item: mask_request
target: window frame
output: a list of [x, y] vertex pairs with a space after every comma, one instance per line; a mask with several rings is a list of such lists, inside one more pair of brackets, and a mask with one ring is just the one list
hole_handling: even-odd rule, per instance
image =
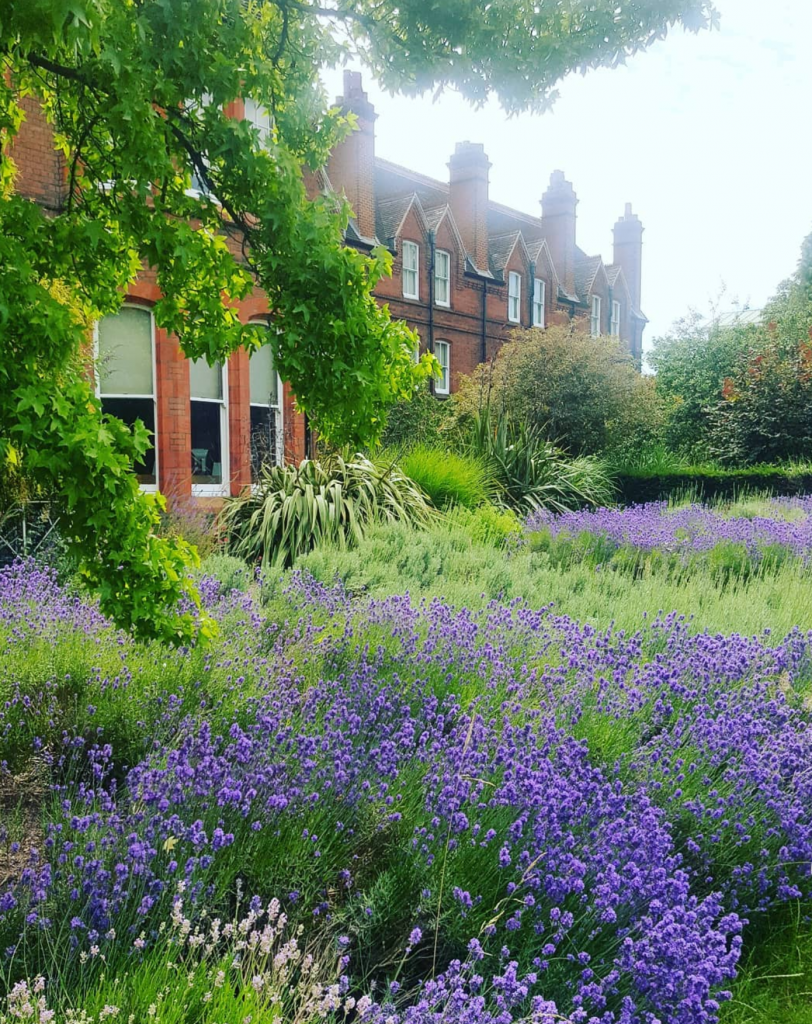
[[[251, 371], [250, 366], [251, 354], [249, 351], [249, 366], [248, 370], [249, 376], [248, 386], [249, 408], [249, 470], [251, 474], [251, 488], [259, 486], [253, 478], [253, 464], [251, 458], [251, 436], [250, 413], [251, 408], [276, 410], [277, 420], [276, 465], [283, 466], [285, 462], [284, 453], [284, 395], [282, 378], [276, 369], [277, 382], [278, 406], [265, 405], [251, 401]], [[273, 329], [273, 325], [268, 319], [258, 318], [249, 321], [249, 326], [263, 326], [269, 331]]]
[[[440, 307], [447, 308], [451, 308], [451, 254], [448, 250], [435, 249], [434, 295], [434, 300], [436, 305]], [[438, 257], [445, 256], [447, 276], [442, 279], [438, 274]], [[438, 281], [444, 281], [446, 288], [446, 301], [439, 300], [437, 287]]]
[[[403, 240], [401, 244], [401, 257], [402, 297], [405, 299], [419, 301], [420, 285], [420, 245], [410, 240]], [[407, 292], [406, 287], [406, 273], [414, 274], [415, 289], [414, 293]], [[406, 255], [407, 247], [410, 251], [413, 249], [415, 253], [415, 267], [406, 267]]]
[[[190, 168], [191, 180], [190, 186], [184, 190], [186, 195], [198, 201], [206, 200], [219, 207], [221, 204], [216, 195], [205, 187], [201, 188], [197, 187], [194, 183], [196, 179], [196, 172], [194, 168]], [[213, 98], [210, 93], [204, 93], [201, 98], [200, 102], [192, 101], [192, 106], [196, 109], [204, 109], [212, 104]], [[210, 162], [204, 157], [203, 162], [208, 167]]]
[[[533, 290], [532, 327], [544, 328], [546, 321], [546, 283], [544, 279], [534, 277]], [[540, 308], [540, 319], [536, 314]], [[536, 294], [540, 292], [540, 298]]]
[[99, 370], [99, 321], [94, 322], [93, 333], [93, 352], [94, 360], [93, 369], [95, 394], [100, 403], [106, 398], [119, 399], [135, 398], [143, 400], [152, 397], [154, 408], [154, 416], [155, 428], [152, 439], [155, 462], [155, 474], [156, 482], [152, 484], [139, 483], [139, 490], [148, 493], [154, 493], [158, 491], [160, 484], [160, 473], [158, 441], [159, 437], [157, 379], [157, 351], [155, 321], [154, 314], [151, 306], [139, 301], [129, 301], [125, 299], [121, 307], [140, 309], [148, 313], [150, 318], [150, 327], [152, 358], [152, 386], [153, 392], [151, 396], [145, 395], [102, 394]]
[[617, 337], [620, 337], [621, 303], [617, 300], [612, 300], [611, 310], [610, 331], [610, 335]]
[[[259, 139], [261, 148], [267, 151], [273, 132], [273, 117], [269, 109], [251, 97], [249, 96], [243, 96], [243, 120], [259, 131]], [[248, 103], [253, 105], [254, 112], [258, 117], [250, 117], [248, 113]], [[267, 118], [267, 126], [257, 119], [263, 113]]]
[[591, 302], [590, 327], [590, 333], [593, 338], [600, 337], [602, 333], [601, 329], [602, 303], [601, 296], [591, 295]]
[[[221, 470], [221, 482], [207, 484], [191, 483], [191, 493], [193, 497], [223, 497], [228, 496], [230, 489], [230, 440], [228, 416], [229, 412], [228, 391], [229, 379], [228, 368], [228, 359], [221, 363], [222, 399], [197, 398], [191, 394], [191, 379], [189, 397], [190, 407], [190, 447], [189, 452], [191, 456], [191, 406], [193, 402], [202, 402], [220, 405]], [[190, 374], [193, 360], [187, 359]]]
[[[443, 378], [439, 381], [435, 380], [434, 385], [435, 394], [444, 396], [450, 394], [450, 369], [451, 343], [441, 339], [434, 342], [434, 354], [444, 372]], [[445, 352], [446, 358], [445, 365], [440, 359], [438, 353], [438, 346], [442, 346]]]
[[[521, 285], [522, 281], [521, 276], [518, 272], [510, 271], [508, 274], [508, 306], [507, 310], [509, 322], [521, 324]], [[515, 281], [516, 289], [515, 294], [511, 289]], [[515, 302], [515, 317], [512, 313], [512, 307]]]

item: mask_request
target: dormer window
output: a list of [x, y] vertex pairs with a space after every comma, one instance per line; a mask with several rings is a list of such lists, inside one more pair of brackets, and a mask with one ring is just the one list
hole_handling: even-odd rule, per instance
[[619, 301], [613, 300], [612, 305], [612, 313], [610, 327], [610, 332], [612, 336], [620, 336], [620, 328], [621, 306]]
[[419, 296], [419, 247], [415, 242], [403, 241], [402, 246], [402, 293], [404, 298], [418, 300]]
[[592, 296], [591, 305], [591, 313], [590, 324], [592, 337], [599, 337], [601, 334], [601, 298], [598, 296]]
[[519, 274], [511, 271], [508, 276], [508, 318], [510, 322], [516, 323], [520, 323], [521, 318], [520, 314], [521, 294], [521, 278]]
[[434, 296], [436, 305], [446, 307], [450, 307], [450, 254], [442, 250], [436, 250], [435, 257]]
[[533, 326], [541, 328], [545, 327], [545, 283], [543, 279], [534, 278], [533, 308]]

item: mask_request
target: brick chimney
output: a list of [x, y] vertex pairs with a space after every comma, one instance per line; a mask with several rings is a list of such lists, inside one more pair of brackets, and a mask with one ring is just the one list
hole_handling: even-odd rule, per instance
[[332, 151], [328, 165], [328, 174], [332, 185], [339, 192], [343, 191], [352, 208], [361, 234], [370, 238], [375, 237], [375, 136], [374, 125], [377, 115], [363, 88], [361, 73], [345, 70], [343, 79], [344, 95], [337, 98], [337, 104], [346, 112], [354, 112], [358, 120], [358, 128]]
[[613, 262], [622, 267], [631, 295], [632, 301], [637, 309], [640, 310], [641, 295], [642, 235], [644, 229], [637, 215], [632, 212], [632, 204], [626, 203], [624, 216], [617, 221], [613, 229], [614, 241]]
[[550, 183], [541, 200], [542, 213], [541, 226], [545, 238], [562, 287], [569, 294], [574, 294], [575, 284], [576, 213], [577, 199], [571, 183], [565, 179], [563, 171], [555, 169], [550, 178]]
[[467, 252], [472, 258], [477, 268], [484, 271], [488, 269], [488, 226], [489, 170], [491, 165], [482, 144], [465, 141], [457, 144], [448, 164], [450, 173], [449, 182], [449, 204]]

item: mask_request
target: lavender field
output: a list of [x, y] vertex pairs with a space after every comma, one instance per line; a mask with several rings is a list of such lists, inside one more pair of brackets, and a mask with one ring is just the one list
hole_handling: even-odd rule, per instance
[[[0, 572], [0, 944], [0, 1022], [161, 1022], [367, 1021], [377, 1023], [683, 1024], [812, 1019], [812, 948], [806, 916], [812, 891], [812, 633], [770, 619], [772, 586], [791, 577], [805, 586], [811, 503], [805, 499], [733, 514], [718, 509], [652, 507], [536, 518], [518, 546], [469, 550], [465, 564], [481, 597], [468, 603], [436, 597], [461, 583], [442, 563], [463, 563], [454, 537], [374, 540], [366, 550], [366, 584], [348, 553], [315, 552], [304, 567], [255, 585], [231, 562], [213, 560], [201, 586], [220, 635], [210, 647], [178, 650], [134, 642], [107, 623], [89, 600], [46, 568], [23, 562]], [[745, 585], [761, 629], [716, 629], [660, 606], [636, 613], [637, 591], [659, 573], [675, 587], [702, 589], [718, 615]], [[602, 617], [567, 613], [566, 596], [590, 576], [630, 600], [632, 629], [619, 603]], [[386, 568], [400, 572], [401, 592], [385, 597]], [[560, 601], [540, 599], [555, 573]], [[385, 542], [388, 553], [376, 578], [372, 556]]]

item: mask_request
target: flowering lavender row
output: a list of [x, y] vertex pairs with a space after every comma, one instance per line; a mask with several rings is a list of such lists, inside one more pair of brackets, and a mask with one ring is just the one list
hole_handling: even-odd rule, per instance
[[[547, 532], [551, 538], [574, 538], [585, 533], [609, 541], [613, 547], [629, 546], [647, 552], [680, 553], [707, 552], [721, 543], [742, 544], [751, 556], [757, 557], [766, 548], [778, 546], [799, 557], [807, 556], [812, 550], [812, 497], [772, 499], [776, 516], [724, 516], [718, 511], [696, 503], [671, 509], [666, 502], [655, 502], [616, 509], [583, 510], [556, 515], [543, 511], [533, 513], [526, 526], [531, 533]], [[795, 514], [793, 518], [785, 517], [787, 510]]]
[[805, 697], [810, 679], [810, 640], [799, 632], [772, 646], [754, 638], [691, 636], [677, 618], [655, 620], [633, 635], [596, 630], [516, 602], [472, 614], [435, 601], [415, 608], [406, 596], [350, 606], [341, 590], [295, 575], [287, 588], [288, 620], [267, 621], [250, 594], [223, 595], [209, 583], [206, 599], [223, 626], [221, 644], [213, 652], [160, 652], [166, 667], [145, 668], [153, 658], [68, 597], [46, 573], [19, 565], [0, 574], [0, 639], [25, 662], [78, 636], [91, 657], [77, 710], [58, 679], [29, 685], [1, 674], [0, 743], [9, 744], [25, 722], [38, 723], [32, 745], [50, 764], [53, 786], [42, 840], [0, 895], [0, 934], [18, 962], [37, 960], [55, 942], [66, 962], [99, 949], [106, 958], [148, 956], [180, 882], [198, 915], [242, 884], [265, 898], [283, 894], [292, 912], [314, 916], [327, 930], [340, 924], [384, 966], [409, 945], [413, 1021], [428, 1020], [416, 1008], [434, 1006], [431, 986], [414, 987], [437, 968], [453, 979], [456, 961], [481, 948], [488, 960], [508, 946], [517, 967], [493, 975], [522, 993], [504, 1004], [503, 1024], [538, 999], [573, 1022], [690, 1024], [716, 1020], [721, 989], [736, 971], [742, 918], [809, 891], [812, 856], [812, 762]]

